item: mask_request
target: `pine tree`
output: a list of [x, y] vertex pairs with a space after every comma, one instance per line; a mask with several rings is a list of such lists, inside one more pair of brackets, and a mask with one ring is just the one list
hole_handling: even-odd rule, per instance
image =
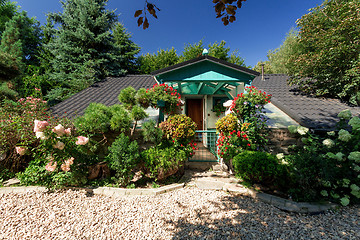
[[7, 22], [6, 25], [5, 30], [2, 35], [1, 39], [0, 50], [0, 81], [8, 81], [13, 79], [21, 74], [23, 70], [22, 55], [23, 57], [22, 43], [20, 37], [20, 32], [17, 26], [18, 25], [16, 19], [13, 19]]
[[110, 30], [114, 28], [117, 18], [114, 12], [105, 9], [107, 0], [67, 0], [62, 2], [63, 8], [63, 13], [51, 13], [49, 16], [59, 26], [54, 35], [54, 39], [45, 46], [54, 57], [50, 62], [54, 71], [49, 76], [52, 83], [56, 88], [49, 92], [47, 97], [51, 100], [60, 101], [81, 90], [92, 84], [93, 82], [101, 80], [107, 76], [118, 76], [125, 73], [120, 64], [124, 58], [118, 55], [118, 50], [113, 41]]
[[138, 72], [138, 68], [136, 62], [136, 56], [140, 51], [140, 47], [132, 41], [131, 40], [131, 34], [126, 32], [126, 30], [123, 24], [119, 23], [117, 23], [113, 31], [113, 36], [115, 44], [119, 49], [119, 55], [123, 57], [123, 61], [122, 66], [127, 72], [128, 73], [134, 73]]

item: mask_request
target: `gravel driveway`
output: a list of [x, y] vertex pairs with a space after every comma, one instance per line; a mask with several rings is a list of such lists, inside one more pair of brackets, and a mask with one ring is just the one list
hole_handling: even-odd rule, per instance
[[337, 211], [313, 216], [287, 213], [281, 211], [272, 206], [245, 196], [235, 196], [222, 191], [202, 190], [192, 187], [188, 187], [158, 196], [135, 196], [119, 198], [114, 198], [95, 195], [87, 196], [85, 192], [69, 190], [55, 193], [32, 192], [25, 194], [21, 193], [0, 194], [0, 239], [146, 239], [310, 239], [360, 239], [360, 207], [347, 207]]

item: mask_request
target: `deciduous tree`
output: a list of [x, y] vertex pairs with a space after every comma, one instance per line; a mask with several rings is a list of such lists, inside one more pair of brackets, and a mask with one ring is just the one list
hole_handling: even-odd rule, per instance
[[344, 100], [349, 101], [353, 104], [360, 104], [360, 91], [359, 93], [360, 80], [360, 1], [356, 0], [329, 0], [324, 2], [321, 6], [311, 9], [310, 13], [306, 14], [297, 22], [299, 30], [299, 48], [301, 52], [293, 57], [294, 67], [291, 72], [294, 76], [291, 83], [300, 85], [302, 90], [319, 95], [338, 97]]

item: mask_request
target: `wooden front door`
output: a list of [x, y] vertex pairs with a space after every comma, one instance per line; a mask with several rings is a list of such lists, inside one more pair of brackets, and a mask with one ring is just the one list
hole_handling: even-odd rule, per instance
[[203, 130], [203, 100], [201, 99], [187, 99], [186, 102], [186, 112], [187, 116], [191, 118], [197, 125], [197, 130]]

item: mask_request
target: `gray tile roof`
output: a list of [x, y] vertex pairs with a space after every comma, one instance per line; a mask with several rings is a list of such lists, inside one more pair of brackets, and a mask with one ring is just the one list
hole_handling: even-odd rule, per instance
[[153, 76], [149, 75], [126, 75], [128, 76], [113, 78], [107, 78], [100, 82], [96, 83], [89, 87], [75, 94], [69, 98], [62, 102], [52, 107], [51, 110], [53, 114], [62, 117], [62, 116], [73, 117], [77, 115], [82, 115], [89, 104], [93, 102], [100, 103], [109, 106], [120, 103], [118, 99], [118, 96], [121, 90], [129, 86], [131, 86], [136, 89], [143, 88], [151, 88], [156, 82]]
[[269, 94], [272, 94], [272, 103], [283, 111], [300, 124], [307, 127], [317, 130], [327, 130], [334, 129], [335, 125], [338, 120], [337, 115], [341, 110], [350, 109], [354, 116], [360, 116], [360, 107], [352, 107], [344, 103], [337, 99], [324, 98], [320, 98], [303, 94], [297, 90], [297, 86], [288, 86], [287, 83], [288, 76], [281, 74], [264, 74], [264, 80], [261, 80], [261, 76], [256, 77], [251, 84]]

